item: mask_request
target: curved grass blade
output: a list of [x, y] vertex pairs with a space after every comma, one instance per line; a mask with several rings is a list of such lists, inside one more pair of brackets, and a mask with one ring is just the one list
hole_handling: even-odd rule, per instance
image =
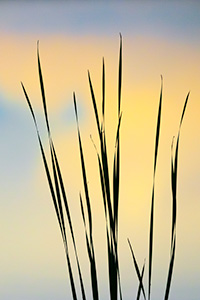
[[[139, 283], [139, 287], [138, 294], [140, 294], [139, 291], [141, 289], [145, 300], [146, 300], [145, 289], [144, 291], [143, 280], [142, 282], [143, 278], [143, 273], [141, 276], [140, 273], [139, 268], [134, 254], [131, 243], [130, 242], [128, 238], [128, 243], [130, 248], [133, 260], [135, 269], [136, 271], [136, 273], [138, 277]], [[138, 296], [137, 299], [139, 299], [138, 297], [140, 296]], [[144, 265], [143, 268], [144, 270]]]
[[90, 72], [88, 70], [88, 75], [89, 83], [91, 94], [93, 105], [94, 110], [96, 119], [97, 126], [99, 135], [100, 137], [101, 133], [99, 122], [99, 119], [97, 107], [95, 97], [93, 88], [90, 76]]
[[39, 52], [39, 42], [38, 40], [37, 47], [37, 52], [38, 64], [38, 68], [39, 76], [40, 86], [42, 98], [44, 112], [46, 123], [48, 133], [50, 136], [50, 128], [48, 118], [48, 116], [46, 102], [45, 92], [43, 79], [41, 67]]
[[[180, 133], [181, 127], [189, 97], [189, 93], [188, 93], [185, 101], [183, 110], [180, 122], [179, 127], [176, 145], [175, 156], [173, 161], [173, 153], [171, 156], [171, 176], [172, 196], [172, 225], [171, 242], [170, 261], [167, 280], [166, 288], [165, 293], [165, 300], [168, 300], [171, 284], [172, 279], [173, 271], [175, 256], [176, 236], [176, 229], [177, 209], [177, 181], [178, 161], [178, 155], [179, 145]], [[173, 141], [172, 143], [172, 150], [173, 148]]]
[[185, 112], [189, 97], [190, 93], [191, 92], [189, 92], [186, 97], [180, 121], [178, 133], [176, 145], [175, 156], [174, 160], [174, 164], [172, 164], [173, 171], [172, 172], [172, 187], [173, 205], [172, 224], [172, 228], [171, 245], [172, 243], [174, 230], [176, 222], [176, 206], [177, 183], [177, 179], [178, 161], [178, 155], [179, 143], [181, 126], [182, 124]]
[[157, 158], [159, 142], [160, 126], [161, 120], [161, 116], [162, 98], [162, 94], [163, 84], [162, 75], [161, 77], [161, 88], [159, 105], [157, 121], [156, 137], [155, 144], [154, 166], [153, 178], [152, 197], [151, 205], [150, 224], [149, 243], [149, 273], [148, 292], [148, 299], [150, 300], [151, 288], [152, 266], [153, 246], [153, 234], [154, 214], [154, 196], [155, 180], [156, 166], [157, 162]]

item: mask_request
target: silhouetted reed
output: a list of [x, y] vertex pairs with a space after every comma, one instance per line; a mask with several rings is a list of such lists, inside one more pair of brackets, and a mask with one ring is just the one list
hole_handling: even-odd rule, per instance
[[[96, 99], [89, 70], [88, 77], [91, 96], [96, 122], [99, 140], [100, 150], [95, 147], [97, 156], [105, 218], [106, 234], [107, 256], [106, 260], [108, 264], [109, 295], [111, 300], [123, 299], [120, 275], [118, 249], [118, 225], [119, 203], [120, 169], [120, 129], [122, 116], [121, 107], [122, 73], [122, 38], [120, 34], [119, 66], [118, 81], [118, 122], [116, 130], [115, 147], [112, 170], [109, 170], [105, 121], [105, 64], [103, 58], [102, 71], [102, 108], [101, 117], [97, 107]], [[51, 134], [50, 126], [48, 118], [47, 106], [39, 52], [39, 43], [37, 49], [39, 79], [44, 115], [48, 136], [51, 161], [48, 163], [33, 109], [28, 95], [23, 84], [22, 86], [35, 126], [45, 170], [58, 222], [64, 245], [73, 300], [77, 300], [77, 289], [74, 278], [74, 268], [71, 264], [68, 242], [68, 237], [66, 233], [66, 219], [68, 224], [73, 245], [78, 273], [82, 299], [87, 300], [78, 253], [68, 201], [66, 194], [62, 173]], [[82, 196], [80, 193], [80, 203], [83, 222], [85, 230], [86, 247], [89, 261], [92, 296], [94, 300], [99, 300], [99, 293], [94, 241], [93, 236], [93, 225], [91, 205], [91, 200], [89, 192], [86, 168], [78, 117], [78, 112], [75, 93], [73, 93], [73, 97], [78, 137], [82, 175], [84, 188], [84, 194], [86, 202], [86, 211], [84, 211]], [[161, 75], [161, 87], [156, 130], [154, 162], [153, 177], [152, 195], [150, 216], [149, 239], [148, 280], [147, 292], [143, 280], [145, 268], [145, 263], [140, 271], [130, 240], [128, 242], [133, 260], [133, 264], [139, 281], [136, 299], [138, 299], [142, 296], [146, 299], [150, 300], [151, 296], [152, 269], [153, 259], [154, 223], [154, 198], [155, 180], [159, 143], [161, 122], [163, 81]], [[164, 299], [167, 300], [169, 296], [174, 264], [176, 245], [176, 226], [177, 204], [177, 181], [178, 159], [180, 131], [189, 96], [188, 92], [185, 102], [180, 122], [178, 134], [176, 140], [172, 140], [172, 150], [174, 146], [176, 150], [171, 152], [171, 178], [172, 200], [172, 221], [171, 238], [169, 266]], [[87, 215], [89, 226], [87, 226], [85, 215]], [[113, 197], [111, 197], [111, 187], [113, 190]], [[113, 174], [112, 181], [109, 174]], [[51, 175], [50, 167], [52, 171]]]

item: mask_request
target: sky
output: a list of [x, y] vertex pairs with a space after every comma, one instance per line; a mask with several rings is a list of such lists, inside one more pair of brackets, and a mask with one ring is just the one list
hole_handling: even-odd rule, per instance
[[[170, 300], [198, 300], [200, 296], [199, 280], [200, 276], [200, 204], [199, 200], [200, 190], [200, 140], [199, 133], [200, 89], [199, 85], [200, 71], [200, 4], [195, 1], [12, 1], [0, 1], [0, 156], [0, 270], [0, 298], [4, 300], [59, 300], [70, 299], [71, 294], [63, 246], [43, 166], [34, 125], [24, 97], [20, 82], [24, 84], [32, 102], [45, 148], [48, 154], [48, 141], [44, 121], [37, 69], [37, 44], [38, 40], [52, 133], [63, 174], [75, 231], [81, 264], [83, 271], [89, 300], [91, 296], [87, 255], [79, 201], [79, 192], [83, 191], [76, 125], [73, 104], [72, 93], [76, 91], [81, 134], [83, 142], [94, 220], [94, 234], [100, 294], [101, 299], [108, 299], [108, 293], [104, 213], [101, 195], [96, 152], [90, 138], [90, 134], [98, 148], [98, 139], [87, 75], [89, 69], [91, 76], [99, 109], [101, 105], [101, 84], [102, 60], [104, 56], [106, 69], [106, 128], [108, 136], [109, 165], [112, 169], [117, 121], [117, 93], [119, 42], [121, 32], [123, 41], [122, 118], [121, 131], [121, 163], [119, 225], [119, 246], [120, 266], [124, 299], [133, 299], [136, 295], [138, 284], [127, 240], [131, 240], [140, 268], [145, 260], [148, 264], [148, 238], [153, 169], [154, 146], [161, 80], [163, 75], [163, 104], [155, 192], [155, 232], [153, 266], [152, 299], [159, 300], [163, 297], [166, 283], [170, 249], [171, 211], [170, 161], [172, 137], [177, 135], [179, 123], [186, 95], [190, 91], [189, 100], [181, 131], [179, 152], [178, 185], [177, 246]], [[144, 282], [147, 287], [147, 267]]]

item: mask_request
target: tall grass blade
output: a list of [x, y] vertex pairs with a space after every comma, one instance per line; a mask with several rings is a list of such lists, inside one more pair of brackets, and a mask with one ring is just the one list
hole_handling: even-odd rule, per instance
[[92, 286], [93, 298], [94, 300], [98, 300], [99, 299], [98, 292], [98, 286], [97, 277], [96, 266], [94, 248], [93, 244], [92, 227], [92, 218], [90, 201], [88, 188], [87, 181], [86, 171], [84, 158], [82, 145], [79, 127], [78, 116], [75, 93], [73, 93], [74, 104], [76, 120], [77, 122], [77, 129], [78, 133], [79, 147], [81, 162], [82, 174], [84, 186], [85, 195], [86, 199], [87, 209], [89, 224], [89, 232], [90, 242], [89, 240], [90, 245], [91, 255], [89, 255], [90, 262], [91, 278]]
[[160, 129], [161, 117], [162, 97], [162, 92], [163, 86], [162, 75], [161, 78], [161, 88], [159, 105], [157, 121], [156, 137], [155, 144], [154, 166], [153, 178], [152, 197], [151, 207], [150, 222], [149, 244], [149, 273], [148, 292], [148, 299], [150, 300], [151, 288], [152, 267], [153, 245], [153, 235], [154, 215], [154, 194], [155, 182], [155, 178], [157, 159], [158, 150], [159, 140]]
[[[122, 300], [122, 294], [121, 287], [119, 270], [118, 265], [118, 255], [117, 255], [112, 251], [111, 250], [111, 242], [109, 238], [108, 222], [107, 213], [106, 196], [105, 191], [105, 187], [103, 173], [100, 157], [97, 150], [93, 140], [92, 141], [93, 143], [97, 154], [99, 167], [100, 179], [101, 183], [102, 195], [104, 203], [104, 208], [106, 224], [107, 240], [108, 261], [108, 263], [111, 269], [112, 269], [110, 273], [109, 271], [109, 274], [115, 274], [114, 276], [112, 275], [109, 276], [110, 288], [110, 298], [116, 299], [114, 297], [116, 297], [116, 289], [114, 292], [114, 287], [116, 287], [116, 283], [116, 282], [117, 281], [112, 279], [115, 278], [118, 276], [119, 286], [120, 299]], [[116, 250], [116, 243], [115, 241], [115, 247], [114, 247]], [[115, 282], [115, 284], [113, 284], [113, 281]], [[118, 252], [116, 251], [115, 251], [116, 253]], [[113, 245], [112, 248], [113, 250]]]
[[82, 200], [81, 193], [80, 195], [80, 201], [82, 216], [84, 224], [85, 231], [86, 243], [88, 254], [90, 265], [91, 280], [92, 286], [92, 290], [93, 298], [94, 300], [99, 299], [98, 292], [98, 288], [96, 272], [96, 267], [94, 255], [93, 243], [90, 241], [88, 236], [86, 224], [85, 217]]
[[44, 150], [39, 132], [38, 128], [37, 123], [33, 109], [27, 93], [23, 84], [24, 83], [21, 83], [23, 91], [29, 107], [34, 123], [36, 130], [39, 143], [42, 157], [46, 174], [53, 202], [56, 214], [64, 244], [66, 254], [68, 270], [70, 279], [70, 283], [73, 299], [73, 300], [77, 300], [76, 292], [71, 265], [69, 256], [68, 251], [67, 241], [63, 226], [63, 222], [60, 213], [59, 206], [57, 202], [56, 196], [53, 185], [48, 165]]
[[[104, 116], [102, 123], [102, 129], [100, 132], [99, 122], [99, 118], [97, 108], [96, 101], [92, 84], [89, 71], [88, 73], [89, 83], [92, 101], [98, 130], [100, 143], [101, 153], [101, 161], [98, 155], [99, 167], [100, 176], [104, 206], [106, 221], [107, 223], [107, 208], [108, 212], [110, 227], [110, 231], [106, 230], [108, 235], [114, 235], [114, 222], [112, 208], [110, 193], [109, 173], [108, 168], [108, 161], [107, 156], [106, 141], [104, 123]], [[107, 241], [108, 245], [107, 244], [108, 258], [109, 274], [113, 275], [111, 276], [109, 275], [110, 294], [110, 298], [116, 297], [116, 293], [114, 295], [113, 286], [117, 284], [114, 284], [116, 276], [113, 274], [116, 273], [116, 269], [115, 265], [113, 261], [113, 254], [111, 251], [111, 246], [108, 239]], [[104, 112], [105, 102], [105, 85], [106, 84], [102, 83], [102, 91], [103, 95], [102, 104], [102, 113]], [[103, 63], [103, 70], [102, 79], [104, 83], [105, 77], [105, 67]], [[114, 270], [115, 267], [115, 272]]]
[[110, 292], [111, 300], [113, 300], [117, 299], [117, 274], [115, 264], [115, 256], [113, 251], [114, 251], [112, 247], [111, 250], [109, 254], [110, 255], [109, 260], [110, 267], [109, 270], [110, 280], [111, 278], [110, 283]]
[[24, 83], [21, 83], [23, 91], [29, 107], [34, 123], [36, 130], [39, 143], [42, 157], [44, 165], [47, 178], [51, 194], [55, 210], [57, 218], [61, 232], [63, 240], [64, 240], [64, 236], [59, 211], [54, 190], [48, 165], [43, 147], [39, 132], [38, 128], [37, 123], [33, 109], [27, 93], [23, 84]]
[[111, 202], [110, 191], [109, 175], [108, 166], [107, 153], [106, 142], [105, 129], [102, 134], [101, 147], [101, 154], [103, 169], [104, 178], [106, 194], [106, 198], [108, 210], [110, 228], [110, 244], [108, 248], [108, 257], [109, 273], [112, 275], [109, 275], [110, 294], [110, 298], [113, 299], [118, 299], [116, 298], [115, 298], [117, 294], [117, 274], [118, 270], [117, 247], [115, 230], [115, 226], [113, 214], [113, 210]]
[[119, 131], [121, 119], [121, 97], [122, 75], [122, 38], [120, 34], [120, 43], [119, 66], [118, 89], [118, 126], [116, 138], [116, 148], [114, 156], [113, 173], [113, 203], [111, 202], [110, 187], [109, 173], [107, 151], [106, 143], [105, 124], [104, 125], [105, 117], [105, 66], [103, 58], [102, 79], [102, 119], [101, 132], [99, 129], [99, 119], [95, 96], [89, 72], [88, 73], [89, 83], [93, 105], [98, 130], [99, 134], [101, 154], [101, 160], [98, 154], [98, 158], [100, 178], [101, 182], [102, 193], [104, 204], [106, 223], [107, 225], [107, 211], [108, 209], [109, 222], [110, 228], [107, 227], [107, 232], [108, 236], [107, 243], [109, 274], [113, 275], [109, 277], [110, 289], [110, 297], [116, 300], [117, 294], [118, 282], [119, 284], [120, 298], [122, 299], [121, 287], [120, 278], [118, 256], [117, 244], [118, 228], [118, 214], [119, 192], [119, 175], [120, 171], [119, 148]]
[[90, 202], [89, 195], [88, 187], [87, 182], [86, 171], [84, 159], [82, 145], [80, 134], [80, 132], [78, 122], [78, 117], [76, 101], [75, 92], [73, 95], [74, 101], [74, 105], [76, 118], [77, 124], [78, 137], [79, 143], [79, 147], [81, 162], [82, 173], [84, 186], [85, 195], [86, 199], [88, 213], [89, 223], [90, 231], [92, 234], [92, 218]]
[[80, 196], [80, 201], [82, 216], [83, 221], [85, 230], [86, 241], [87, 249], [90, 262], [92, 259], [92, 255], [91, 248], [88, 236], [87, 230], [85, 217], [83, 205], [82, 200], [81, 193]]
[[102, 166], [102, 165], [99, 153], [98, 152], [96, 146], [93, 141], [92, 136], [90, 136], [93, 144], [96, 151], [97, 156], [98, 160], [99, 171], [100, 177], [101, 188], [103, 201], [104, 205], [104, 211], [105, 215], [106, 225], [108, 225], [107, 211], [106, 196], [105, 186], [104, 177]]
[[120, 116], [121, 110], [121, 97], [122, 81], [122, 36], [120, 32], [120, 45], [119, 60], [119, 72], [118, 77], [119, 75], [118, 80], [118, 117]]
[[[109, 217], [112, 230], [114, 229], [113, 217], [111, 201], [110, 192], [109, 173], [108, 169], [108, 165], [107, 152], [106, 145], [105, 130], [102, 132], [100, 129], [98, 112], [97, 108], [96, 101], [92, 84], [89, 70], [88, 72], [88, 76], [90, 89], [93, 106], [96, 119], [97, 127], [99, 135], [100, 142], [101, 148], [101, 155], [103, 170], [105, 186], [106, 195], [106, 199], [108, 207]], [[104, 68], [103, 75], [105, 81], [105, 70]], [[104, 92], [102, 93], [105, 93], [105, 89]], [[104, 100], [105, 101], [105, 97]], [[105, 106], [105, 102], [104, 103]]]
[[116, 139], [116, 151], [114, 156], [113, 173], [113, 197], [114, 215], [114, 219], [115, 233], [115, 237], [117, 240], [118, 232], [118, 214], [119, 194], [119, 186], [120, 166], [120, 138], [119, 133], [120, 133], [121, 113], [121, 100], [122, 80], [122, 37], [120, 33], [120, 44], [119, 59], [119, 63], [118, 84], [118, 120], [119, 118], [118, 125]]
[[[76, 246], [73, 230], [69, 209], [68, 205], [64, 186], [60, 169], [58, 161], [53, 143], [50, 132], [50, 128], [48, 118], [47, 108], [46, 101], [44, 85], [40, 60], [39, 51], [39, 44], [38, 42], [37, 47], [38, 69], [41, 93], [44, 112], [47, 129], [48, 133], [49, 141], [51, 156], [53, 172], [54, 176], [55, 188], [57, 199], [56, 198], [51, 180], [51, 176], [47, 167], [46, 157], [43, 157], [44, 163], [46, 166], [45, 170], [46, 170], [47, 177], [49, 184], [58, 220], [60, 225], [60, 229], [63, 237], [63, 241], [65, 246], [65, 250], [67, 251], [67, 240], [64, 219], [60, 189], [61, 187], [61, 191], [63, 199], [69, 225], [75, 252], [76, 260], [79, 275], [80, 287], [81, 285], [82, 300], [86, 300], [85, 292], [82, 277]], [[25, 95], [27, 99], [28, 103], [38, 134], [39, 134], [34, 113], [27, 95], [23, 85], [22, 85]], [[39, 136], [40, 147], [43, 155], [44, 153], [40, 137]], [[70, 272], [70, 267], [68, 263], [68, 269]], [[71, 285], [73, 280], [70, 279]], [[69, 253], [67, 258], [69, 261]]]
[[104, 125], [105, 121], [105, 64], [104, 59], [103, 57], [102, 72], [102, 114], [103, 118], [102, 118], [103, 120], [102, 121]]
[[[109, 265], [109, 276], [110, 292], [112, 293], [110, 297], [110, 298], [115, 299], [116, 294], [118, 297], [118, 286], [119, 288], [119, 292], [120, 300], [122, 300], [122, 294], [121, 281], [119, 267], [118, 252], [117, 241], [113, 235], [113, 233], [111, 233], [110, 239], [107, 238], [107, 244], [109, 243], [108, 251]], [[107, 232], [107, 236], [108, 236], [108, 230]]]
[[174, 231], [174, 236], [172, 244], [172, 249], [171, 254], [169, 267], [168, 274], [167, 282], [166, 287], [164, 300], [168, 300], [169, 296], [170, 289], [171, 285], [172, 276], [173, 274], [173, 270], [175, 255], [176, 238], [176, 234]]
[[118, 238], [118, 215], [119, 197], [119, 188], [120, 170], [120, 151], [119, 140], [119, 136], [121, 120], [122, 115], [120, 115], [118, 125], [116, 137], [116, 150], [114, 155], [113, 172], [113, 193], [114, 211], [114, 215], [115, 233], [116, 241]]
[[105, 130], [104, 131], [102, 134], [100, 142], [101, 144], [101, 155], [103, 170], [104, 179], [106, 195], [106, 200], [108, 209], [110, 225], [111, 230], [114, 234], [114, 224], [113, 211], [111, 202], [110, 187], [109, 173], [108, 164], [107, 149], [106, 145], [106, 141]]

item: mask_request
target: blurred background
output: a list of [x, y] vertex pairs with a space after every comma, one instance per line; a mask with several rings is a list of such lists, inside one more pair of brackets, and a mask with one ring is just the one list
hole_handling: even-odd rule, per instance
[[[95, 246], [101, 299], [108, 299], [107, 261], [103, 202], [101, 196], [96, 153], [90, 135], [99, 149], [97, 132], [86, 70], [90, 71], [99, 110], [101, 106], [102, 57], [106, 60], [106, 127], [108, 138], [109, 164], [112, 171], [117, 118], [117, 96], [119, 41], [119, 32], [123, 37], [123, 73], [121, 143], [121, 162], [119, 228], [119, 253], [123, 295], [126, 300], [135, 299], [138, 283], [126, 238], [130, 239], [141, 269], [146, 258], [146, 273], [143, 284], [147, 285], [148, 246], [150, 207], [153, 175], [154, 143], [161, 82], [160, 75], [163, 75], [163, 105], [155, 191], [155, 224], [153, 266], [152, 299], [159, 300], [164, 296], [170, 254], [171, 208], [170, 160], [172, 138], [177, 135], [180, 118], [187, 93], [191, 92], [181, 132], [179, 154], [178, 183], [177, 247], [170, 299], [196, 300], [200, 298], [199, 280], [200, 276], [200, 200], [200, 137], [199, 133], [200, 89], [200, 5], [198, 1], [12, 1], [0, 1], [0, 214], [0, 298], [4, 300], [57, 300], [72, 299], [62, 241], [43, 166], [34, 125], [19, 82], [24, 84], [34, 107], [44, 145], [48, 155], [48, 142], [45, 128], [39, 84], [36, 52], [38, 39], [52, 133], [64, 177], [84, 277], [89, 300], [91, 296], [88, 259], [79, 202], [79, 192], [83, 190], [72, 91], [76, 92], [78, 109], [93, 213]], [[75, 269], [73, 251], [71, 257]]]

